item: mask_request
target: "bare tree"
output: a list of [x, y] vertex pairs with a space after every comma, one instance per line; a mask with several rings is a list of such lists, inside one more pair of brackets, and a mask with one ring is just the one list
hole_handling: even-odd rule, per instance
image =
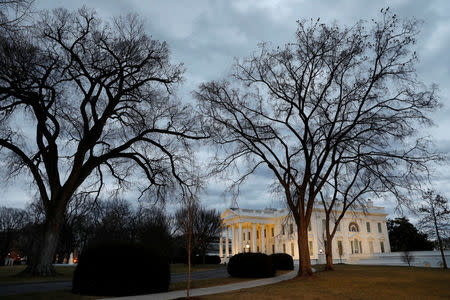
[[25, 226], [28, 221], [28, 217], [26, 211], [22, 209], [4, 207], [0, 207], [0, 260], [3, 264], [3, 260], [13, 247], [14, 241], [17, 240], [18, 236], [20, 232]]
[[419, 208], [418, 212], [422, 217], [418, 223], [420, 225], [421, 229], [431, 236], [435, 237], [438, 244], [442, 259], [443, 268], [448, 269], [443, 247], [442, 238], [443, 233], [450, 233], [450, 210], [448, 206], [448, 200], [439, 194], [435, 194], [435, 191], [431, 190], [427, 190], [423, 195], [423, 199], [425, 203]]
[[31, 29], [0, 37], [0, 155], [9, 162], [9, 175], [13, 177], [22, 172], [29, 174], [38, 190], [45, 214], [44, 228], [36, 250], [37, 254], [23, 274], [42, 276], [53, 274], [52, 259], [59, 236], [59, 229], [67, 207], [74, 195], [79, 192], [92, 193], [97, 198], [107, 179], [113, 180], [112, 189], [137, 188], [151, 199], [162, 199], [176, 186], [185, 183], [188, 176], [185, 166], [189, 163], [191, 141], [201, 138], [198, 131], [198, 118], [193, 118], [191, 108], [176, 101], [171, 95], [181, 79], [183, 66], [171, 64], [166, 43], [153, 40], [145, 33], [140, 19], [134, 15], [114, 19], [111, 23], [105, 23], [93, 12], [83, 8], [74, 13], [61, 9], [43, 13], [39, 21], [35, 22]]
[[235, 64], [232, 76], [229, 80], [210, 82], [201, 85], [196, 95], [199, 105], [209, 124], [213, 142], [218, 145], [217, 155], [221, 158], [213, 170], [220, 172], [237, 164], [246, 164], [246, 170], [234, 184], [238, 185], [259, 167], [264, 166], [271, 170], [297, 225], [300, 266], [298, 276], [312, 276], [308, 244], [308, 225], [317, 196], [342, 157], [354, 157], [356, 149], [361, 148], [365, 156], [375, 157], [389, 153], [389, 158], [408, 156], [423, 161], [427, 140], [419, 139], [411, 142], [409, 138], [416, 133], [417, 124], [431, 124], [427, 114], [438, 106], [434, 87], [428, 88], [415, 78], [416, 53], [411, 49], [415, 41], [418, 23], [414, 20], [400, 20], [387, 10], [382, 10], [380, 20], [374, 20], [371, 27], [361, 20], [350, 28], [336, 25], [328, 25], [317, 22], [299, 22], [295, 42], [273, 49], [267, 44], [261, 44], [261, 52]]
[[12, 30], [16, 30], [19, 24], [21, 24], [25, 18], [31, 14], [33, 6], [34, 0], [0, 0], [0, 29], [11, 31]]

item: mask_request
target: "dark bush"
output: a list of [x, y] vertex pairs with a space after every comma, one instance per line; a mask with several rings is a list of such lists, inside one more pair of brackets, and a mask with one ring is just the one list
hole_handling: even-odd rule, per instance
[[272, 259], [273, 265], [276, 271], [277, 270], [292, 270], [294, 269], [294, 265], [292, 256], [288, 254], [284, 253], [276, 253], [270, 255]]
[[170, 267], [167, 259], [155, 254], [155, 252], [142, 245], [128, 242], [105, 242], [90, 247], [81, 253], [77, 266], [74, 272], [73, 283], [73, 293], [103, 296], [117, 296], [134, 295], [167, 291], [170, 283]]
[[271, 277], [275, 275], [275, 269], [274, 269], [271, 257], [265, 254], [261, 253], [241, 253], [235, 255], [231, 257], [228, 263], [227, 270], [230, 276], [237, 277], [258, 278], [267, 277]]

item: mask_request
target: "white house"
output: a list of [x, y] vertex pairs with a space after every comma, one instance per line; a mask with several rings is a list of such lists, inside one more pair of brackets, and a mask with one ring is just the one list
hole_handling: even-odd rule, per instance
[[[220, 235], [219, 254], [223, 262], [227, 261], [230, 256], [242, 252], [260, 252], [268, 254], [277, 253], [287, 253], [298, 259], [297, 231], [295, 222], [289, 215], [287, 209], [267, 209], [261, 210], [237, 208], [228, 208], [221, 215], [223, 230]], [[340, 261], [350, 263], [371, 257], [375, 253], [390, 253], [390, 247], [386, 224], [386, 214], [383, 207], [376, 207], [369, 201], [367, 209], [356, 209], [347, 213], [341, 221], [333, 241], [333, 257], [336, 262]], [[309, 248], [312, 263], [322, 262], [324, 250], [325, 215], [323, 210], [318, 205], [314, 207], [309, 228]]]

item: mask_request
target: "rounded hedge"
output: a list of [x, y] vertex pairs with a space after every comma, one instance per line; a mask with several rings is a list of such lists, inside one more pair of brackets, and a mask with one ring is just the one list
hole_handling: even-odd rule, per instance
[[292, 270], [294, 269], [294, 265], [292, 256], [288, 254], [284, 253], [276, 253], [270, 255], [272, 259], [273, 265], [276, 271], [277, 270]]
[[275, 274], [275, 269], [274, 269], [271, 257], [265, 254], [261, 253], [241, 253], [235, 255], [231, 257], [228, 263], [227, 268], [228, 273], [233, 277], [259, 278], [268, 277], [273, 277]]
[[101, 296], [119, 296], [145, 294], [149, 293], [164, 292], [168, 291], [170, 280], [170, 267], [167, 259], [160, 256], [144, 246], [139, 244], [120, 242], [109, 242], [91, 246], [82, 253], [79, 258], [78, 264], [74, 272], [72, 292], [80, 294], [96, 295]]

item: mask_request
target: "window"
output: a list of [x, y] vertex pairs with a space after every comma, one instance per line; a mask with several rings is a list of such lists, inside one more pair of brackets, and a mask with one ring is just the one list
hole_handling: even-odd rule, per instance
[[290, 234], [293, 234], [293, 225], [291, 222], [290, 227]]
[[294, 243], [291, 243], [291, 250], [292, 256], [295, 256], [294, 247]]
[[363, 253], [362, 243], [363, 242], [359, 241], [359, 247], [360, 253]]
[[322, 221], [322, 228], [323, 232], [326, 232], [326, 221], [324, 218]]
[[378, 232], [381, 233], [382, 233], [382, 228], [381, 223], [378, 223]]
[[340, 224], [339, 222], [337, 225], [337, 231], [340, 232], [341, 231]]
[[257, 248], [257, 252], [260, 252], [259, 247], [258, 245]]
[[353, 245], [354, 252], [352, 253], [359, 253], [359, 244], [357, 239], [355, 239], [353, 244], [354, 246]]
[[285, 225], [282, 225], [282, 235], [285, 235]]
[[366, 224], [367, 232], [370, 233], [371, 232], [370, 223], [371, 222], [366, 222]]
[[266, 237], [266, 229], [264, 229], [264, 237]]
[[311, 241], [309, 241], [309, 248], [310, 256], [313, 256], [313, 242]]
[[274, 237], [274, 229], [272, 226], [271, 231], [271, 236]]
[[256, 231], [256, 238], [259, 239], [259, 231]]
[[357, 224], [354, 222], [353, 222], [349, 224], [349, 231], [352, 232], [359, 232], [359, 228]]
[[272, 252], [274, 255], [275, 251], [275, 246], [273, 243], [272, 248]]
[[342, 241], [338, 241], [338, 253], [341, 257], [343, 254], [343, 246]]
[[286, 253], [286, 246], [287, 245], [283, 244], [283, 253]]
[[308, 224], [308, 231], [312, 231], [311, 222]]
[[243, 233], [243, 239], [245, 242], [245, 233]]
[[248, 232], [248, 240], [251, 240], [251, 234], [252, 233]]
[[381, 241], [380, 244], [381, 252], [384, 253], [385, 251], [384, 244], [385, 243]]
[[369, 241], [369, 251], [371, 254], [374, 253], [373, 241]]

